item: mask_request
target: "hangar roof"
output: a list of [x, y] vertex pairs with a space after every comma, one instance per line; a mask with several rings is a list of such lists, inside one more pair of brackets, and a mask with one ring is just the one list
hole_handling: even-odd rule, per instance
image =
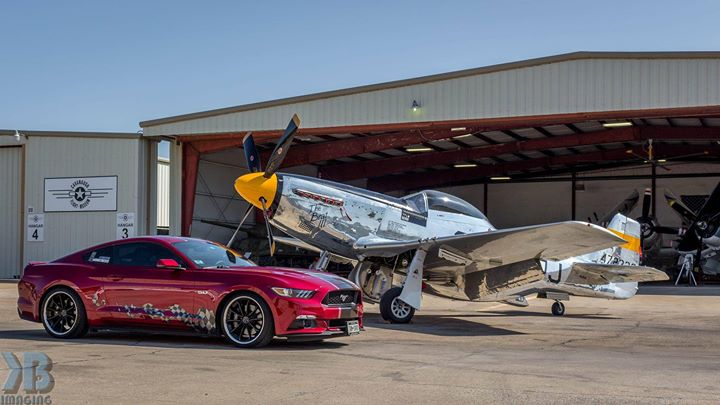
[[[283, 128], [290, 115], [297, 112], [303, 119], [303, 131], [309, 134], [315, 129], [324, 129], [325, 134], [344, 127], [350, 132], [363, 132], [389, 125], [420, 123], [454, 123], [513, 117], [527, 117], [551, 115], [708, 106], [720, 106], [720, 52], [576, 52], [566, 54], [396, 81], [213, 110], [140, 122], [146, 136], [203, 136], [251, 131], [276, 131]], [[415, 111], [410, 107], [416, 101], [421, 107]]]

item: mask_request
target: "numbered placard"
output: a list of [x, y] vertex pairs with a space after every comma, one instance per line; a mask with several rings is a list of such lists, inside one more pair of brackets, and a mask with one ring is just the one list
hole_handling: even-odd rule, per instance
[[125, 213], [117, 213], [116, 230], [116, 239], [125, 239], [130, 238], [135, 236], [135, 227], [134, 212], [129, 212]]
[[33, 213], [28, 215], [27, 220], [27, 224], [26, 233], [28, 242], [44, 242], [44, 214]]

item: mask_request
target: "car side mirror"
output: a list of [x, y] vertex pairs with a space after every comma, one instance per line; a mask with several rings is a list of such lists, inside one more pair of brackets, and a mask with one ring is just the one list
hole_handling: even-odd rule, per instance
[[159, 259], [156, 264], [156, 268], [161, 268], [177, 270], [184, 270], [184, 269], [176, 260], [172, 259]]

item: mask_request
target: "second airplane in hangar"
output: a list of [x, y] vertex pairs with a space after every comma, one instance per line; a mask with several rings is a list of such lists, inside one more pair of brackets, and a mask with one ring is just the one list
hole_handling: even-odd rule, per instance
[[[349, 278], [360, 286], [368, 300], [379, 302], [382, 317], [392, 322], [407, 323], [421, 306], [422, 290], [449, 298], [477, 301], [503, 301], [513, 305], [526, 306], [525, 295], [532, 293], [554, 300], [553, 313], [560, 316], [565, 312], [562, 302], [572, 294], [623, 300], [634, 295], [639, 281], [666, 280], [666, 273], [647, 267], [638, 266], [640, 254], [640, 227], [637, 222], [620, 214], [613, 218], [608, 229], [582, 222], [571, 221], [498, 230], [493, 227], [482, 212], [462, 199], [435, 190], [427, 190], [399, 198], [321, 179], [277, 172], [289, 149], [300, 124], [299, 116], [294, 115], [263, 170], [251, 133], [245, 136], [243, 146], [250, 173], [238, 177], [234, 184], [236, 191], [251, 204], [240, 225], [255, 207], [263, 211], [272, 255], [277, 241], [320, 252], [320, 269], [332, 258], [357, 262]], [[271, 225], [285, 232], [290, 238], [273, 237]]]

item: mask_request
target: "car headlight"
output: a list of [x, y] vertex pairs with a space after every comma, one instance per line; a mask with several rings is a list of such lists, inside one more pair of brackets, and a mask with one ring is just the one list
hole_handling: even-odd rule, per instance
[[309, 299], [314, 295], [315, 291], [313, 290], [307, 290], [287, 288], [273, 287], [272, 290], [279, 295], [284, 297], [293, 298]]

